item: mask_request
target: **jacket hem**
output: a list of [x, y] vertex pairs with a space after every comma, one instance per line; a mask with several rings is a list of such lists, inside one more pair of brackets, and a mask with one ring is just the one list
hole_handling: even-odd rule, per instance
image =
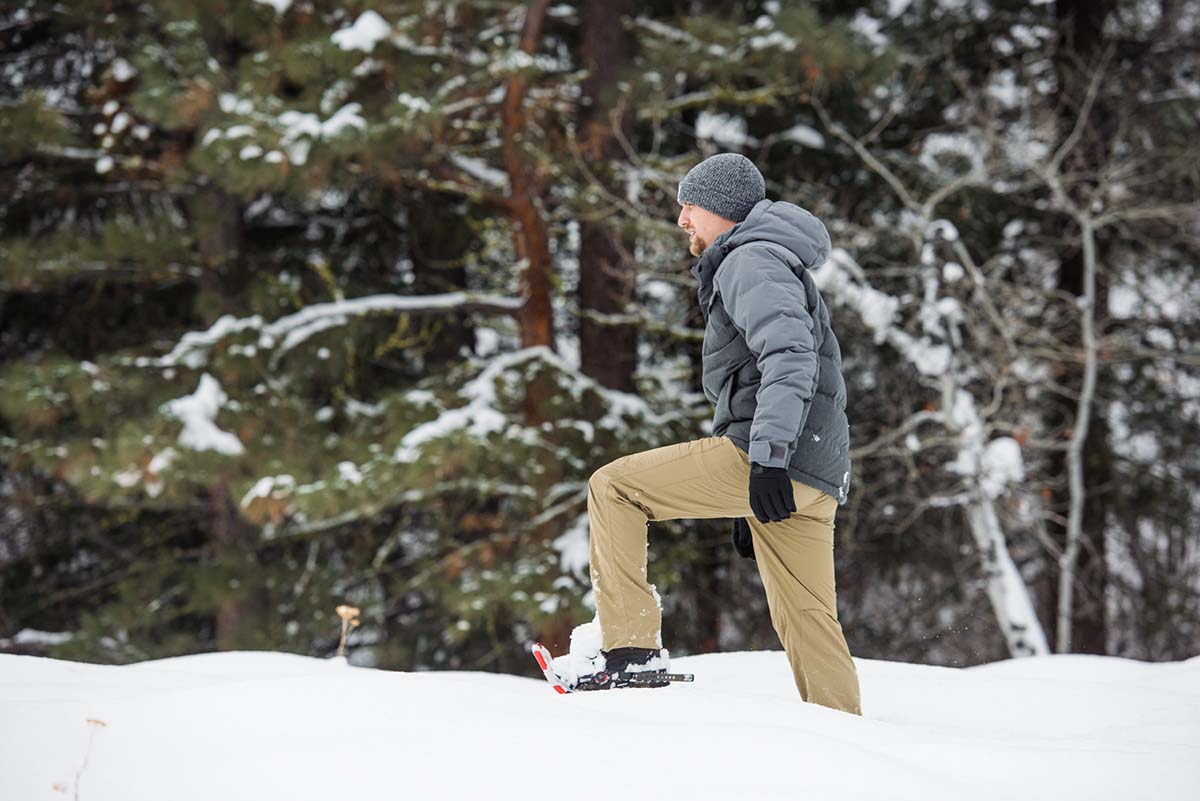
[[[790, 479], [825, 492], [836, 500], [839, 506], [844, 505], [848, 499], [848, 493], [845, 498], [841, 496], [840, 488], [825, 480], [800, 470], [789, 464], [786, 468]], [[726, 432], [718, 435], [727, 437], [749, 457], [749, 441], [738, 436]]]

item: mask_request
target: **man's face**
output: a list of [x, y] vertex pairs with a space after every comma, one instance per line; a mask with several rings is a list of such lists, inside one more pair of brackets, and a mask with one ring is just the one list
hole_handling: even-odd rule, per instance
[[707, 249], [720, 234], [733, 227], [736, 223], [694, 204], [685, 202], [676, 223], [689, 234], [689, 250], [692, 255], [698, 257]]

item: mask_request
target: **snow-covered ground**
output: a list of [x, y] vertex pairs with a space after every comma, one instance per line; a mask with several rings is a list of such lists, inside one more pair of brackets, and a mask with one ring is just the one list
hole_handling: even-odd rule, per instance
[[463, 799], [849, 799], [1021, 799], [1155, 801], [1200, 798], [1200, 659], [1156, 665], [1109, 657], [1047, 656], [955, 669], [858, 659], [865, 715], [862, 719], [799, 701], [782, 651], [758, 651], [673, 658], [671, 670], [695, 672], [694, 684], [557, 696], [542, 679], [476, 672], [390, 672], [283, 653], [237, 652], [196, 655], [123, 666], [105, 666], [0, 654], [0, 800], [77, 799], [88, 801]]

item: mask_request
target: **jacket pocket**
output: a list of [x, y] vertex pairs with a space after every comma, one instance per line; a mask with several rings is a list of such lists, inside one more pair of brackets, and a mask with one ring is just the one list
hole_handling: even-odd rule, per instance
[[714, 421], [718, 424], [727, 423], [732, 419], [731, 406], [731, 399], [734, 383], [734, 376], [731, 375], [722, 385], [715, 408]]

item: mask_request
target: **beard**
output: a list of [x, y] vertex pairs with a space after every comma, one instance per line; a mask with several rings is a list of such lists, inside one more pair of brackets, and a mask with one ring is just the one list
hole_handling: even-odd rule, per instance
[[698, 233], [689, 238], [689, 251], [693, 257], [699, 257], [707, 247], [709, 245], [703, 241]]

